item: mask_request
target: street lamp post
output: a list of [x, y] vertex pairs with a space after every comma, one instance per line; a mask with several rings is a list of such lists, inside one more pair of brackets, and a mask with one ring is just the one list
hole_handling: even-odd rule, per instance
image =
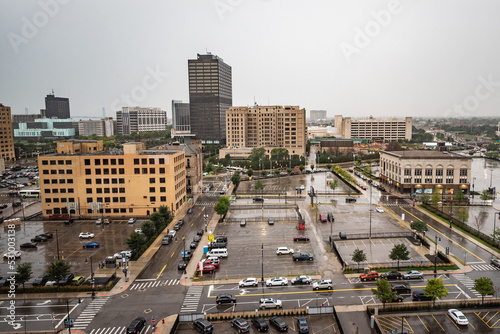
[[435, 264], [434, 272], [434, 276], [436, 276], [437, 272], [437, 242], [442, 240], [437, 236], [439, 235], [436, 235], [435, 238], [435, 253], [434, 266]]
[[472, 180], [473, 180], [472, 183], [472, 199], [474, 199], [474, 191], [475, 193], [474, 188], [474, 182], [476, 177], [473, 177]]
[[369, 218], [369, 236], [370, 242], [371, 244], [371, 240], [372, 224], [372, 188], [370, 185], [370, 201]]
[[264, 260], [264, 250], [263, 245], [262, 243], [261, 250], [261, 279], [263, 286], [264, 284], [264, 273], [263, 275], [264, 268], [263, 264]]
[[59, 251], [58, 235], [58, 231], [57, 229], [55, 230], [56, 234], [56, 243], [57, 255], [57, 259], [60, 260]]

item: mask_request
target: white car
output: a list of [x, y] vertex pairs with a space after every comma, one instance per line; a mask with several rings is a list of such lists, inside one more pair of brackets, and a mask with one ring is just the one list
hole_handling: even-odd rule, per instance
[[258, 286], [258, 280], [255, 278], [246, 278], [248, 279], [241, 280], [238, 285], [240, 287], [247, 287], [251, 286], [256, 287]]
[[173, 239], [176, 235], [176, 231], [174, 230], [171, 231], [167, 234], [170, 235]]
[[8, 259], [9, 257], [12, 258], [16, 258], [16, 259], [21, 257], [21, 252], [19, 251], [11, 251], [13, 252], [8, 252], [3, 255], [3, 256], [4, 259]]
[[102, 224], [102, 220], [103, 219], [99, 218], [96, 220], [96, 224], [98, 225]]
[[293, 254], [294, 252], [294, 250], [290, 248], [286, 247], [278, 247], [276, 251], [277, 256], [278, 255], [287, 254]]
[[142, 233], [142, 228], [137, 228], [133, 231], [137, 233]]
[[304, 190], [305, 188], [304, 184], [303, 186], [302, 184], [300, 187], [301, 190]]
[[280, 308], [282, 307], [282, 303], [281, 300], [277, 300], [272, 298], [262, 298], [261, 300], [260, 298], [259, 307], [260, 309], [273, 308]]
[[313, 290], [318, 290], [323, 289], [332, 290], [333, 288], [333, 282], [329, 279], [325, 279], [323, 280], [317, 281], [313, 283], [312, 288], [313, 286]]
[[460, 311], [456, 309], [449, 309], [448, 312], [449, 317], [457, 324], [460, 325], [468, 325], [469, 323], [469, 322], [465, 315]]
[[281, 286], [288, 285], [288, 279], [285, 277], [273, 277], [275, 278], [268, 279], [266, 282], [266, 286]]
[[85, 239], [89, 239], [94, 238], [95, 235], [93, 233], [87, 232], [83, 232], [79, 234], [79, 238]]
[[123, 253], [124, 254], [126, 258], [130, 258], [132, 255], [132, 251], [130, 250], [124, 250], [120, 252], [114, 254], [114, 257], [118, 259], [123, 257]]
[[57, 285], [57, 281], [47, 281], [45, 284], [45, 286], [55, 286]]
[[382, 213], [384, 212], [384, 209], [381, 207], [377, 207], [376, 210], [377, 212]]
[[415, 270], [411, 270], [406, 273], [403, 274], [403, 279], [423, 279], [424, 277], [424, 276], [423, 272]]
[[135, 218], [130, 218], [128, 221], [129, 224], [133, 224], [138, 220]]

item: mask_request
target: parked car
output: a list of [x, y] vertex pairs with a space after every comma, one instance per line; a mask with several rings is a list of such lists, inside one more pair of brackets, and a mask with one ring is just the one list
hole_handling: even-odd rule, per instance
[[203, 318], [199, 318], [199, 319], [194, 320], [193, 325], [195, 329], [199, 332], [203, 334], [212, 334], [213, 332], [213, 327], [211, 323], [207, 320]]
[[74, 277], [74, 274], [68, 274], [60, 280], [59, 279], [59, 284], [60, 286], [64, 286], [69, 285], [72, 281]]
[[241, 287], [247, 287], [251, 286], [256, 287], [258, 286], [258, 280], [255, 278], [246, 278], [248, 279], [240, 280], [238, 286]]
[[411, 290], [410, 285], [406, 284], [398, 284], [396, 285], [392, 285], [391, 288], [392, 291], [398, 293], [398, 294], [403, 293], [411, 293]]
[[[215, 266], [211, 265], [206, 265], [208, 266], [203, 266], [203, 270], [202, 268], [203, 274], [210, 273], [208, 274], [212, 274], [214, 273], [216, 269]], [[201, 270], [200, 269], [197, 265], [196, 273], [199, 274]]]
[[281, 300], [277, 300], [272, 298], [261, 298], [259, 302], [259, 307], [260, 309], [273, 308], [280, 308], [282, 307], [282, 303]]
[[373, 280], [377, 280], [381, 277], [380, 276], [377, 271], [371, 271], [365, 274], [361, 274], [359, 277], [361, 281]]
[[182, 227], [184, 225], [184, 221], [185, 220], [181, 219], [176, 223], [178, 224]]
[[46, 274], [44, 274], [39, 276], [32, 282], [32, 286], [44, 286], [48, 280], [48, 275]]
[[6, 204], [0, 204], [0, 209], [4, 209], [8, 207], [8, 205]]
[[162, 245], [167, 245], [171, 243], [173, 239], [172, 238], [170, 235], [165, 236], [162, 240]]
[[302, 334], [308, 334], [309, 332], [309, 326], [306, 318], [304, 317], [298, 317], [297, 320], [297, 328], [299, 333]]
[[209, 264], [213, 265], [217, 268], [219, 268], [220, 264], [220, 259], [216, 257], [210, 257], [201, 261], [205, 264]]
[[390, 271], [385, 273], [380, 274], [380, 278], [385, 278], [389, 280], [392, 279], [402, 279], [402, 274], [400, 272], [394, 271]]
[[299, 236], [295, 236], [293, 239], [293, 241], [310, 241], [309, 237], [301, 235]]
[[179, 231], [181, 227], [181, 225], [179, 225], [178, 223], [174, 225], [173, 230], [175, 231]]
[[335, 222], [334, 217], [332, 213], [328, 213], [327, 216], [329, 222], [334, 222], [334, 220]]
[[327, 216], [326, 214], [320, 214], [320, 220], [322, 223], [326, 223], [328, 221]]
[[97, 226], [98, 225], [102, 224], [102, 218], [98, 218], [96, 221]]
[[312, 261], [314, 256], [312, 255], [314, 254], [310, 253], [300, 252], [302, 253], [294, 254], [293, 253], [292, 259], [295, 261], [303, 261], [307, 260]]
[[72, 219], [65, 220], [64, 224], [67, 225], [73, 224], [75, 221], [75, 220], [71, 218]]
[[250, 327], [247, 321], [242, 318], [238, 317], [231, 320], [231, 327], [235, 328], [238, 332], [239, 333], [246, 333], [250, 331]]
[[254, 197], [253, 200], [253, 202], [264, 202], [264, 198], [262, 197]]
[[401, 295], [397, 294], [395, 295], [392, 301], [393, 302], [403, 302], [404, 300], [404, 299]]
[[273, 277], [275, 278], [268, 279], [266, 282], [266, 286], [281, 286], [288, 285], [288, 279], [285, 277]]
[[405, 273], [403, 275], [403, 279], [423, 279], [424, 276], [422, 272], [420, 271], [412, 270]]
[[79, 234], [79, 238], [84, 239], [89, 239], [94, 238], [95, 235], [93, 233], [87, 232], [82, 232]]
[[268, 225], [274, 225], [274, 220], [272, 219], [268, 219]]
[[242, 219], [240, 222], [240, 226], [244, 227], [245, 225], [246, 227], [246, 219]]
[[19, 259], [21, 256], [21, 252], [16, 250], [17, 251], [6, 252], [3, 256], [4, 259], [14, 258], [15, 259]]
[[74, 285], [78, 285], [77, 286], [82, 284], [85, 280], [85, 277], [83, 276], [77, 276], [72, 279], [72, 283], [70, 284]]
[[18, 207], [22, 205], [22, 202], [21, 201], [17, 201], [13, 203], [12, 206], [14, 207]]
[[349, 197], [345, 199], [345, 202], [348, 203], [354, 203], [356, 202], [356, 198]]
[[425, 295], [424, 291], [420, 290], [416, 290], [418, 291], [414, 291], [412, 295], [413, 299], [413, 301], [428, 301], [433, 300], [433, 298]]
[[314, 282], [312, 286], [313, 288], [313, 290], [332, 290], [333, 288], [333, 283], [331, 279], [325, 279], [318, 281]]
[[449, 317], [458, 325], [468, 325], [469, 323], [469, 322], [465, 315], [460, 311], [456, 309], [449, 309], [448, 312]]
[[131, 218], [128, 220], [128, 224], [132, 224], [136, 223], [137, 219], [135, 218]]
[[391, 330], [386, 333], [388, 334], [407, 334], [411, 333], [405, 328], [397, 328], [392, 330]]
[[192, 208], [188, 208], [187, 213], [188, 214], [192, 214], [193, 213], [193, 209]]
[[133, 231], [136, 233], [142, 234], [142, 228], [137, 228]]
[[112, 220], [108, 219], [103, 219], [103, 224], [107, 225], [105, 224], [111, 224]]
[[292, 285], [299, 284], [311, 284], [312, 280], [310, 276], [303, 275], [299, 276], [298, 276], [290, 280]]
[[88, 243], [87, 243], [83, 245], [83, 248], [97, 248], [101, 245], [97, 242], [93, 241]]
[[37, 247], [37, 243], [33, 242], [27, 242], [29, 243], [24, 243], [20, 245], [20, 248], [35, 248]]
[[381, 207], [377, 207], [376, 210], [377, 212], [382, 213], [384, 212], [384, 209]]
[[31, 239], [31, 242], [44, 242], [48, 240], [46, 237], [39, 235], [35, 236], [35, 237]]
[[227, 236], [217, 236], [214, 241], [217, 242], [226, 242], [227, 244], [228, 240]]
[[260, 332], [263, 332], [268, 331], [269, 327], [265, 321], [262, 317], [258, 317], [256, 318], [252, 318], [251, 322], [254, 327]]
[[236, 298], [231, 294], [221, 294], [216, 297], [216, 303], [220, 305], [220, 304], [227, 303], [236, 303]]
[[204, 230], [202, 229], [198, 229], [197, 231], [197, 235], [202, 236], [204, 234]]
[[283, 332], [288, 330], [288, 327], [286, 323], [282, 318], [277, 316], [274, 316], [269, 319], [271, 325], [277, 329], [278, 331]]
[[198, 242], [192, 241], [190, 244], [190, 249], [196, 249], [196, 248], [198, 244]]
[[181, 251], [181, 255], [183, 259], [190, 260], [193, 254], [192, 251], [188, 250], [184, 251]]
[[46, 239], [51, 239], [53, 238], [53, 234], [51, 233], [43, 233], [39, 235], [48, 238]]
[[286, 247], [278, 247], [276, 251], [277, 256], [278, 255], [287, 254], [293, 254], [294, 252], [294, 250], [290, 248]]
[[128, 250], [124, 250], [114, 254], [114, 257], [117, 258], [122, 258], [124, 256], [127, 258], [131, 258], [133, 253], [132, 251], [127, 249]]
[[186, 269], [186, 268], [188, 264], [188, 260], [183, 259], [179, 262], [178, 266], [178, 270], [182, 270]]
[[496, 258], [492, 258], [490, 263], [495, 266], [499, 268], [500, 268], [500, 259]]
[[126, 333], [127, 334], [136, 334], [141, 333], [141, 332], [146, 325], [146, 319], [142, 317], [137, 317], [139, 318], [134, 319], [127, 328]]
[[169, 232], [169, 234], [172, 238], [176, 236], [176, 232], [177, 231], [173, 230]]

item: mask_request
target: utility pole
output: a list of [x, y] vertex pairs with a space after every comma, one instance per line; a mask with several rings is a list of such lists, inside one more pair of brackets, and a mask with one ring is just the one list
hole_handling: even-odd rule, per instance
[[56, 243], [57, 253], [57, 257], [58, 261], [60, 260], [59, 251], [58, 235], [58, 231], [57, 229], [55, 230], [56, 234]]
[[261, 280], [263, 285], [265, 284], [264, 281], [264, 273], [263, 275], [264, 269], [264, 251], [263, 244], [262, 242], [261, 251], [262, 255], [261, 256]]
[[369, 235], [370, 243], [371, 245], [371, 241], [372, 223], [372, 186], [370, 186], [370, 201], [369, 218]]

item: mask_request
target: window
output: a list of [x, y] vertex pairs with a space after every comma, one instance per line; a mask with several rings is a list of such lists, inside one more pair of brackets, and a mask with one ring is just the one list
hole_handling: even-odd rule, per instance
[[160, 158], [159, 160], [159, 164], [165, 164], [165, 159], [164, 158]]
[[111, 202], [111, 198], [109, 197], [105, 197], [104, 200], [105, 203], [110, 203]]
[[155, 168], [150, 168], [149, 171], [150, 174], [155, 174]]
[[102, 188], [96, 188], [96, 193], [98, 194], [102, 194], [103, 190], [102, 192]]
[[110, 159], [110, 164], [112, 165], [116, 165], [116, 159]]
[[454, 170], [452, 169], [447, 169], [446, 174], [446, 176], [454, 176]]
[[140, 174], [140, 168], [134, 168], [134, 174]]
[[62, 179], [60, 180], [59, 181], [60, 184], [65, 184], [66, 182], [66, 180], [64, 179]]
[[105, 175], [109, 175], [109, 168], [104, 168], [103, 171], [104, 176]]
[[415, 169], [415, 176], [421, 176], [422, 174], [422, 169], [418, 168], [419, 169]]
[[126, 213], [126, 208], [120, 208], [120, 213]]
[[148, 164], [147, 163], [147, 159], [146, 158], [142, 158], [141, 160], [141, 164], [144, 165]]
[[68, 193], [74, 193], [74, 189], [72, 188], [68, 188]]
[[155, 196], [151, 196], [150, 198], [150, 202], [156, 202], [156, 197]]
[[58, 182], [58, 180], [56, 179], [52, 179], [51, 182], [53, 184], [57, 184]]
[[46, 198], [45, 201], [45, 203], [51, 203], [52, 202], [51, 198]]
[[47, 160], [43, 160], [42, 163], [42, 165], [48, 165], [48, 161]]
[[92, 188], [87, 188], [86, 191], [87, 194], [92, 194]]
[[107, 159], [103, 159], [103, 165], [108, 165], [109, 164], [109, 160]]
[[119, 198], [117, 197], [113, 197], [112, 201], [113, 199], [113, 203], [118, 203], [119, 202]]
[[57, 174], [57, 171], [55, 170], [51, 170], [50, 173], [52, 175]]
[[94, 163], [96, 166], [101, 165], [101, 160], [99, 159], [95, 159]]
[[86, 183], [87, 185], [92, 184], [92, 180], [90, 179], [86, 179]]
[[104, 188], [104, 193], [109, 194], [110, 193], [110, 189], [108, 188]]
[[150, 178], [149, 180], [150, 184], [154, 184], [156, 180], [155, 178]]
[[[67, 169], [69, 170], [66, 170], [66, 174], [72, 174], [72, 170], [71, 169]], [[64, 174], [64, 170], [63, 173], [60, 174]]]
[[119, 188], [119, 193], [125, 193], [125, 188]]
[[112, 168], [111, 170], [111, 174], [116, 175], [117, 173], [117, 169], [116, 168]]
[[446, 180], [447, 185], [448, 184], [452, 184], [453, 183], [453, 179], [451, 178], [450, 178]]
[[119, 174], [121, 175], [125, 174], [124, 168], [119, 168]]
[[154, 158], [150, 158], [149, 160], [149, 164], [153, 164], [154, 166]]
[[113, 213], [119, 213], [119, 209], [118, 208], [114, 208], [113, 211]]
[[432, 183], [432, 178], [426, 178], [425, 181], [425, 183]]
[[120, 197], [120, 202], [123, 202], [121, 203], [126, 202], [126, 198], [124, 197]]
[[87, 198], [87, 203], [92, 203], [93, 202], [93, 198], [89, 197], [91, 198]]
[[60, 193], [66, 193], [66, 189], [62, 188], [61, 190], [60, 188]]
[[95, 182], [96, 180], [96, 184], [102, 184], [102, 179], [96, 179]]
[[119, 184], [124, 184], [125, 183], [125, 179], [124, 178], [120, 178], [119, 180]]
[[467, 178], [460, 178], [459, 183], [466, 184], [467, 182]]
[[155, 187], [150, 187], [149, 190], [150, 193], [154, 193], [155, 191]]
[[97, 175], [101, 175], [101, 169], [95, 169], [95, 174]]
[[407, 176], [411, 176], [411, 168], [405, 168], [404, 171], [404, 175]]
[[466, 169], [460, 169], [460, 176], [467, 176], [468, 170]]
[[421, 178], [415, 178], [415, 182], [416, 184], [420, 184], [421, 182]]
[[112, 193], [118, 193], [118, 188], [112, 188]]
[[44, 180], [44, 184], [50, 184], [50, 180], [46, 179]]
[[433, 170], [428, 168], [426, 168], [425, 171], [425, 176], [432, 176], [433, 174], [433, 172], [432, 174]]
[[55, 160], [51, 160], [50, 163], [50, 165], [56, 165], [56, 161]]
[[109, 179], [103, 179], [103, 183], [105, 184], [109, 184], [110, 183]]
[[159, 181], [159, 183], [166, 183], [165, 180], [167, 179], [163, 178], [160, 178]]
[[[124, 165], [124, 159], [118, 159], [118, 164], [120, 165]], [[134, 163], [135, 165], [135, 161], [134, 159]]]
[[67, 183], [69, 184], [73, 184], [73, 179], [67, 179]]
[[58, 160], [57, 163], [59, 165], [64, 165], [64, 160]]
[[[135, 158], [134, 161], [134, 165], [139, 165], [139, 159]], [[122, 161], [123, 163], [123, 158]]]
[[85, 159], [84, 161], [84, 165], [89, 166], [90, 164], [90, 159]]
[[148, 169], [146, 168], [142, 168], [142, 174], [147, 174]]
[[437, 184], [442, 183], [443, 183], [443, 179], [441, 178], [436, 178], [435, 183], [439, 183]]
[[443, 176], [443, 169], [436, 169], [436, 176]]
[[58, 193], [58, 189], [52, 189], [52, 193]]
[[160, 192], [166, 192], [166, 187], [160, 187]]
[[165, 168], [159, 168], [159, 173], [161, 174], [165, 174]]
[[49, 175], [49, 171], [47, 170], [43, 170], [43, 174], [47, 175], [48, 173]]
[[85, 175], [91, 175], [91, 169], [85, 169]]
[[166, 202], [166, 196], [162, 196], [161, 198], [160, 196], [160, 201], [162, 202]]
[[118, 184], [118, 180], [116, 178], [112, 178], [114, 179], [111, 179], [113, 185], [114, 184]]
[[50, 194], [50, 189], [46, 189], [45, 188], [44, 193], [49, 194]]

